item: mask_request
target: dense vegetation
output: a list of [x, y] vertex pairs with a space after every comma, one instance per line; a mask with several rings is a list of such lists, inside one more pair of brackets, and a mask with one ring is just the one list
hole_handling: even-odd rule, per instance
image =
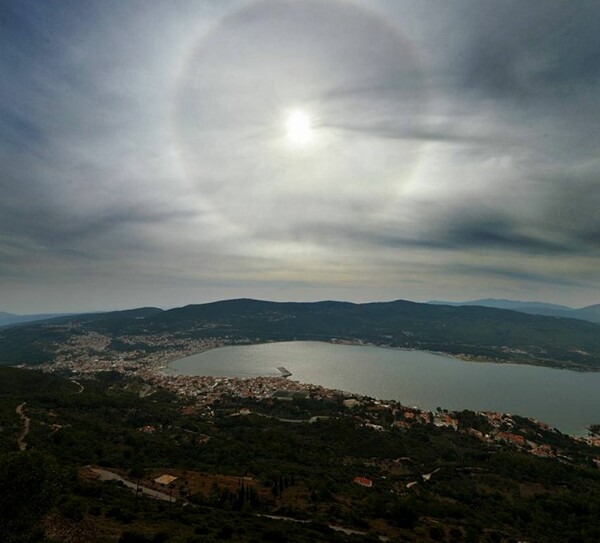
[[[9, 530], [2, 541], [33, 541], [43, 528], [56, 541], [266, 541], [377, 541], [376, 533], [385, 534], [393, 541], [498, 542], [591, 542], [600, 540], [600, 471], [594, 462], [597, 451], [558, 432], [541, 430], [524, 420], [516, 421], [528, 432], [538, 432], [536, 438], [564, 452], [559, 459], [538, 458], [501, 443], [489, 444], [449, 428], [437, 428], [430, 424], [404, 429], [390, 428], [394, 415], [372, 402], [351, 410], [343, 407], [340, 399], [326, 400], [260, 401], [223, 398], [208, 415], [168, 393], [158, 391], [141, 399], [136, 391], [139, 383], [110, 372], [95, 380], [80, 380], [84, 391], [69, 381], [27, 370], [0, 367], [0, 485], [15, 489], [0, 507]], [[101, 466], [154, 489], [153, 478], [165, 473], [178, 477], [168, 490], [178, 502], [172, 503], [140, 497], [117, 482], [97, 482], [87, 465]], [[14, 408], [24, 401], [31, 423], [26, 452], [15, 453], [23, 424]], [[487, 431], [485, 420], [470, 411], [458, 414], [461, 427]], [[388, 428], [383, 432], [366, 427], [362, 422], [366, 416]], [[352, 482], [356, 476], [369, 477], [374, 485], [366, 489]], [[331, 530], [330, 524], [362, 532], [358, 536]], [[275, 520], [262, 515], [286, 516], [303, 522]], [[300, 422], [317, 415], [323, 417], [312, 423]]]
[[[600, 370], [600, 325], [580, 320], [532, 315], [512, 311], [482, 307], [430, 305], [401, 301], [382, 303], [356, 304], [337, 302], [299, 303], [279, 303], [250, 300], [233, 300], [209, 304], [188, 306], [167, 311], [154, 308], [63, 318], [41, 324], [25, 325], [0, 331], [0, 364], [37, 364], [52, 361], [58, 346], [85, 332], [99, 332], [113, 339], [112, 347], [117, 351], [126, 347], [119, 339], [130, 334], [139, 338], [161, 335], [165, 337], [190, 338], [214, 337], [229, 340], [269, 341], [274, 340], [332, 340], [365, 341], [380, 345], [438, 351], [484, 360], [506, 361], [589, 370]], [[144, 349], [144, 340], [137, 346]], [[146, 350], [153, 346], [148, 341]]]

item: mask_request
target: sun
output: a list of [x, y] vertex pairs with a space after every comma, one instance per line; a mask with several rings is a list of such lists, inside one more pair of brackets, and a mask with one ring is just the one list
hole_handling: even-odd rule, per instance
[[314, 139], [314, 129], [312, 117], [305, 111], [300, 109], [294, 109], [288, 113], [285, 123], [285, 131], [286, 139], [295, 146], [303, 146], [308, 144]]

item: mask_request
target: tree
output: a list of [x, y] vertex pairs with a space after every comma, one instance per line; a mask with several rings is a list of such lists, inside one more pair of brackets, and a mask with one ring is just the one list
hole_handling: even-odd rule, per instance
[[61, 478], [60, 470], [54, 458], [41, 452], [33, 451], [8, 454], [0, 458], [0, 526], [0, 541], [7, 543], [15, 543], [35, 541], [42, 539], [43, 533], [42, 518], [55, 504], [60, 494]]

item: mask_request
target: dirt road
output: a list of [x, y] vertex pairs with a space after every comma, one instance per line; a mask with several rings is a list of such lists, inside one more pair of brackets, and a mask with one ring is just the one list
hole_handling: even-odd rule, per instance
[[105, 469], [89, 467], [89, 469], [97, 475], [99, 480], [104, 481], [116, 480], [122, 482], [127, 487], [131, 489], [135, 492], [139, 489], [140, 493], [152, 498], [165, 501], [174, 502], [178, 500], [162, 492], [142, 486], [139, 486], [135, 483], [124, 478], [118, 474]]

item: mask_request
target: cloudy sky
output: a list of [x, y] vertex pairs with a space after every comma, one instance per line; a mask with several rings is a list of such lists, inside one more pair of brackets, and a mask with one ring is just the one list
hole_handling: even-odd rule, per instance
[[600, 5], [599, 1], [477, 0], [206, 0], [159, 2], [109, 0], [87, 1], [0, 0], [0, 310], [15, 312], [78, 311], [153, 305], [165, 307], [237, 297], [283, 300], [460, 300], [488, 297], [546, 301], [578, 306], [600, 303]]

